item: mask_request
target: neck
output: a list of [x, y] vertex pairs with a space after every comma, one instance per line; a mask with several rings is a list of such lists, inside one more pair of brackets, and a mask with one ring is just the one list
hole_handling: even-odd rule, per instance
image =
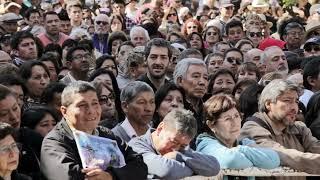
[[71, 21], [71, 25], [73, 26], [77, 26], [76, 27], [81, 25], [81, 21]]
[[53, 42], [57, 42], [59, 39], [59, 33], [57, 34], [50, 34], [47, 32], [46, 34], [48, 38], [52, 40]]
[[5, 180], [11, 180], [11, 176], [12, 172], [11, 170], [6, 170], [8, 171], [1, 171], [0, 173], [0, 177], [4, 179]]
[[68, 125], [72, 131], [78, 130], [86, 133], [92, 135], [93, 134], [93, 130], [83, 129], [77, 129], [66, 119], [65, 119]]
[[132, 127], [133, 127], [137, 134], [137, 136], [140, 136], [145, 134], [149, 128], [149, 127], [148, 125], [144, 125], [138, 124], [132, 121], [129, 121]]
[[165, 81], [165, 74], [162, 78], [158, 79], [154, 78], [149, 74], [151, 73], [147, 72], [147, 76], [152, 83], [156, 88], [157, 89], [159, 89], [161, 85], [163, 85]]
[[286, 46], [289, 51], [290, 51], [294, 50], [299, 49], [299, 44], [287, 44]]
[[220, 19], [224, 22], [229, 22], [227, 21], [231, 18], [224, 16], [223, 15]]
[[87, 79], [87, 73], [82, 72], [78, 73], [76, 72], [70, 71], [70, 73], [72, 76], [73, 77], [77, 80], [81, 80], [86, 81]]
[[276, 129], [278, 129], [276, 130], [282, 132], [286, 127], [283, 123], [275, 118], [270, 112], [270, 111], [267, 113], [266, 113], [268, 117], [270, 120], [271, 122], [272, 120], [272, 127]]
[[192, 105], [193, 109], [197, 112], [199, 111], [199, 106], [198, 106], [200, 102], [200, 99], [199, 98], [191, 97], [187, 97], [188, 102]]

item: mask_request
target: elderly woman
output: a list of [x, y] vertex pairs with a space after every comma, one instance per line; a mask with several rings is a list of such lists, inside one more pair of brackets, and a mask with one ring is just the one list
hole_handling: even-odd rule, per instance
[[18, 174], [16, 171], [17, 168], [19, 163], [19, 150], [18, 145], [15, 140], [14, 137], [14, 132], [15, 132], [13, 127], [6, 123], [0, 122], [0, 179], [4, 179], [5, 180], [9, 179], [14, 180], [23, 180], [32, 179], [28, 177], [27, 176]]
[[251, 167], [256, 167], [268, 169], [277, 168], [280, 164], [280, 160], [278, 154], [274, 151], [270, 149], [257, 147], [253, 140], [246, 139], [242, 140], [241, 145], [238, 144], [237, 139], [240, 134], [241, 122], [241, 117], [236, 107], [235, 101], [228, 95], [214, 95], [204, 104], [204, 109], [206, 117], [206, 131], [198, 136], [196, 141], [197, 151], [216, 157], [220, 164], [221, 168], [232, 168], [241, 169]]
[[203, 32], [203, 38], [206, 43], [207, 49], [212, 50], [214, 44], [222, 40], [221, 35], [220, 29], [216, 26], [211, 25], [211, 26], [206, 27]]

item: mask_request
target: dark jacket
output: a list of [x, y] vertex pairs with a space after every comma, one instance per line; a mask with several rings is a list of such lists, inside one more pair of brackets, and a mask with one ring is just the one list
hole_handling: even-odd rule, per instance
[[[153, 90], [155, 94], [157, 92], [157, 88], [156, 88], [148, 77], [147, 74], [143, 74], [145, 75], [141, 75], [137, 80], [137, 81], [141, 81], [147, 83]], [[170, 83], [169, 82], [166, 78], [164, 84]]]
[[[17, 171], [13, 171], [11, 175], [11, 180], [32, 180], [32, 178], [23, 174], [17, 173]], [[1, 177], [0, 175], [0, 180], [5, 180]]]
[[108, 43], [107, 39], [108, 41], [108, 34], [103, 35], [103, 38], [100, 42], [98, 35], [99, 34], [94, 34], [92, 38], [93, 44], [95, 48], [96, 50], [97, 48], [97, 51], [103, 54], [109, 53], [108, 52], [108, 46], [107, 41]]
[[[70, 179], [75, 180], [80, 180], [85, 178], [85, 174], [80, 171], [83, 169], [81, 161], [73, 135], [72, 131], [64, 119], [56, 125], [56, 126], [44, 139], [41, 151], [41, 171], [47, 179], [58, 180], [66, 180]], [[119, 148], [123, 154], [126, 162], [126, 166], [119, 168], [108, 168], [107, 170], [113, 177], [113, 179], [128, 179], [129, 177], [133, 177], [138, 180], [147, 178], [147, 167], [144, 163], [141, 155], [139, 155], [132, 150], [127, 144], [118, 137], [117, 137], [108, 129], [104, 127], [98, 126], [96, 129], [100, 137], [105, 137], [117, 141]]]

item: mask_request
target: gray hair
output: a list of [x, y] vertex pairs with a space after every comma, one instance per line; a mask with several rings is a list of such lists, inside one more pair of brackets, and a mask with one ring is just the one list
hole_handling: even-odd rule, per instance
[[206, 67], [206, 64], [202, 60], [195, 58], [186, 58], [180, 61], [179, 61], [175, 68], [173, 75], [173, 80], [176, 85], [179, 77], [185, 77], [188, 71], [189, 66], [192, 65], [204, 65], [202, 66]]
[[124, 74], [128, 76], [129, 75], [129, 71], [130, 67], [138, 67], [140, 65], [145, 63], [145, 58], [143, 53], [131, 52], [128, 55], [128, 56], [125, 62], [124, 61], [125, 66], [124, 64], [124, 71], [123, 69]]
[[121, 92], [120, 96], [120, 100], [121, 102], [125, 102], [129, 103], [138, 96], [139, 93], [144, 92], [150, 92], [154, 93], [153, 89], [146, 83], [141, 81], [133, 81], [126, 85], [124, 88]]
[[280, 79], [276, 79], [276, 80], [271, 81], [263, 90], [260, 96], [259, 103], [259, 111], [262, 112], [267, 112], [267, 110], [265, 106], [265, 103], [269, 100], [272, 102], [276, 102], [276, 99], [286, 91], [293, 90], [291, 91], [296, 91], [298, 94], [300, 89], [299, 89], [298, 85], [295, 84], [290, 81]]
[[85, 93], [89, 91], [97, 92], [96, 91], [96, 90], [89, 82], [81, 81], [71, 82], [68, 86], [67, 85], [64, 89], [61, 95], [61, 105], [67, 107], [73, 103], [73, 99], [75, 94], [80, 93]]
[[263, 51], [263, 52], [260, 57], [260, 61], [262, 64], [266, 64], [270, 57], [270, 53], [272, 53], [274, 49], [278, 49], [282, 50], [280, 47], [276, 46], [271, 46], [267, 48]]
[[130, 33], [130, 39], [132, 39], [132, 37], [135, 33], [139, 31], [143, 31], [148, 42], [150, 39], [149, 34], [147, 30], [140, 26], [135, 26], [131, 28]]
[[167, 127], [171, 128], [184, 135], [186, 135], [190, 137], [190, 138], [194, 138], [194, 137], [197, 133], [197, 122], [193, 114], [190, 110], [180, 109], [174, 109], [165, 116], [163, 120], [165, 128], [166, 127]]

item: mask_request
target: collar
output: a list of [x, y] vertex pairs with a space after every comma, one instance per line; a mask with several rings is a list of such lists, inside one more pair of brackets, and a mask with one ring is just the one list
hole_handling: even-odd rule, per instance
[[20, 57], [15, 57], [13, 60], [14, 64], [18, 65], [16, 66], [20, 66], [26, 61], [19, 58]]
[[132, 126], [127, 118], [126, 118], [121, 125], [121, 126], [125, 131], [130, 138], [132, 138], [137, 137], [137, 133], [136, 132]]
[[77, 80], [72, 76], [70, 72], [68, 72], [68, 76], [70, 77], [71, 82], [76, 82]]
[[[72, 139], [74, 138], [72, 129], [70, 127], [67, 122], [67, 120], [63, 118], [61, 121], [61, 124], [64, 129], [65, 129], [69, 137]], [[98, 132], [97, 128], [95, 128], [92, 135], [97, 136], [99, 136], [99, 130]]]

